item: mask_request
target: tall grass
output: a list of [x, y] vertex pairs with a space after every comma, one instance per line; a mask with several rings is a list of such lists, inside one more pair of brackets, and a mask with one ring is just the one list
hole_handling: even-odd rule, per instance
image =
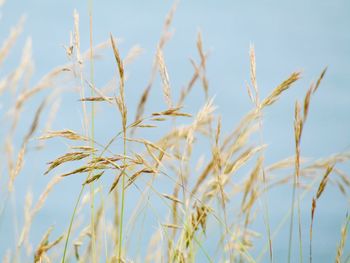
[[[342, 152], [317, 161], [302, 158], [302, 136], [309, 113], [311, 99], [319, 88], [326, 72], [326, 68], [307, 91], [302, 103], [295, 103], [294, 129], [295, 155], [271, 164], [265, 162], [265, 154], [268, 148], [264, 140], [263, 121], [265, 109], [274, 105], [301, 77], [300, 71], [293, 72], [283, 80], [265, 98], [261, 98], [257, 82], [255, 50], [250, 47], [250, 81], [247, 85], [247, 95], [251, 99], [252, 107], [232, 131], [223, 129], [225, 121], [219, 114], [210, 94], [215, 85], [210, 84], [207, 75], [208, 52], [205, 50], [201, 34], [197, 38], [198, 61], [192, 60], [193, 74], [178, 96], [171, 84], [172, 73], [168, 69], [164, 48], [170, 39], [170, 29], [176, 8], [175, 4], [166, 18], [161, 36], [155, 49], [151, 75], [135, 109], [128, 109], [127, 97], [128, 81], [127, 76], [128, 66], [140, 53], [139, 48], [133, 48], [126, 54], [120, 51], [118, 40], [111, 35], [105, 43], [93, 47], [92, 7], [90, 7], [90, 46], [86, 54], [80, 51], [79, 15], [74, 12], [74, 30], [66, 50], [68, 63], [52, 70], [33, 86], [29, 80], [33, 70], [30, 38], [25, 44], [20, 64], [9, 75], [0, 75], [0, 96], [7, 100], [1, 128], [3, 151], [1, 166], [2, 197], [0, 215], [2, 225], [8, 209], [13, 208], [12, 218], [23, 217], [23, 223], [13, 223], [19, 231], [2, 262], [164, 262], [274, 262], [274, 240], [282, 229], [288, 229], [287, 222], [289, 217], [289, 245], [286, 241], [285, 261], [296, 261], [293, 243], [295, 209], [297, 209], [298, 225], [299, 263], [306, 259], [302, 244], [309, 243], [308, 261], [312, 262], [314, 223], [316, 219], [316, 205], [330, 183], [346, 196], [350, 186], [350, 180], [342, 168], [349, 162], [350, 153]], [[56, 229], [47, 221], [47, 231], [39, 242], [31, 243], [31, 226], [55, 187], [72, 177], [79, 177], [81, 181], [77, 199], [63, 205], [70, 219], [67, 230]], [[31, 170], [30, 163], [25, 166], [25, 159], [39, 151], [46, 154], [52, 141], [59, 138], [68, 146], [68, 150], [49, 162], [43, 174], [53, 177], [36, 201], [29, 190], [22, 211], [15, 211], [16, 205], [9, 203], [9, 197], [18, 198], [22, 193], [16, 191], [18, 177]], [[51, 126], [58, 108], [57, 97], [63, 93], [75, 88], [71, 83], [77, 84], [80, 95], [76, 97], [83, 113], [82, 130], [76, 131], [66, 128], [52, 130]], [[115, 62], [115, 75], [112, 82], [113, 89], [96, 87], [94, 61], [103, 48], [107, 50], [109, 59]], [[275, 189], [288, 189], [292, 191], [291, 205], [286, 205], [289, 211], [276, 229], [270, 221], [270, 215], [275, 209], [269, 203], [269, 193]], [[100, 142], [94, 134], [102, 127], [97, 126], [99, 108], [118, 111], [116, 118], [120, 121], [113, 137]], [[24, 22], [22, 20], [12, 30], [0, 49], [0, 65], [5, 63], [10, 51], [21, 33]], [[349, 219], [347, 215], [338, 247], [334, 247], [335, 262], [348, 258], [345, 248]], [[186, 105], [190, 104], [190, 93], [198, 87], [203, 89], [204, 105], [196, 112], [188, 112]], [[164, 101], [150, 107], [151, 90], [156, 88], [158, 77]], [[301, 220], [310, 217], [309, 240], [305, 240]], [[256, 226], [261, 218], [266, 229], [261, 234], [256, 231]], [[309, 213], [303, 214], [300, 207], [305, 202], [310, 205]], [[29, 101], [34, 99], [42, 101], [33, 109], [29, 107]], [[90, 220], [85, 220], [86, 204], [90, 204]], [[199, 155], [205, 145], [209, 145], [206, 151], [207, 160]], [[23, 118], [32, 120], [29, 125], [23, 125]], [[90, 63], [90, 73], [84, 72]], [[41, 174], [36, 180], [46, 180]], [[149, 112], [148, 107], [158, 109]], [[90, 184], [90, 192], [84, 188]], [[257, 144], [253, 136], [258, 136]], [[129, 112], [135, 112], [134, 118]], [[90, 88], [90, 95], [85, 91]]]

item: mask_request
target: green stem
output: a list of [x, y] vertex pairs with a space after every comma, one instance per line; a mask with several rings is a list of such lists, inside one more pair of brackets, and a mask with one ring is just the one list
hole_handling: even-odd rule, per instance
[[[125, 172], [123, 172], [122, 179], [122, 184], [121, 207], [120, 218], [119, 235], [119, 239], [118, 258], [118, 262], [123, 262], [121, 261], [122, 247], [123, 227], [124, 210], [125, 200]], [[126, 155], [126, 130], [124, 126], [123, 133], [123, 148], [124, 156]], [[126, 158], [124, 157], [123, 162], [124, 168], [126, 164]]]
[[65, 242], [64, 250], [62, 259], [61, 263], [65, 263], [65, 259], [68, 245], [68, 243], [71, 231], [73, 223], [77, 209], [79, 203], [81, 199], [83, 191], [84, 191], [85, 185], [83, 185], [81, 189], [77, 200], [75, 205], [73, 213], [71, 217], [69, 226], [68, 231]]
[[[96, 263], [96, 250], [95, 246], [96, 236], [95, 232], [94, 203], [94, 183], [93, 181], [90, 185], [91, 205], [91, 230], [92, 238], [91, 236], [92, 248], [92, 261]], [[94, 97], [94, 67], [93, 54], [93, 50], [92, 17], [92, 1], [94, 0], [90, 0], [89, 2], [89, 6], [90, 28], [90, 81], [92, 86], [91, 89], [91, 96]], [[95, 118], [95, 111], [94, 102], [92, 102], [91, 105], [91, 139], [90, 144], [91, 142], [91, 147], [94, 148], [95, 130], [95, 124], [94, 126]], [[92, 158], [95, 158], [94, 154], [92, 154]], [[90, 173], [89, 178], [91, 175]]]

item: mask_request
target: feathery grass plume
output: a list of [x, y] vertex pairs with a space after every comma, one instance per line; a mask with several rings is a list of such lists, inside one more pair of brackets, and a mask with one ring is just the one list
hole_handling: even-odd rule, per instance
[[256, 68], [255, 49], [254, 47], [251, 43], [249, 52], [250, 58], [250, 77], [251, 81], [254, 91], [254, 96], [253, 93], [251, 91], [250, 87], [248, 84], [246, 85], [248, 92], [248, 94], [254, 104], [258, 107], [260, 102], [259, 101], [259, 91], [256, 78]]
[[158, 67], [162, 81], [163, 85], [163, 95], [165, 100], [168, 107], [169, 108], [173, 107], [172, 106], [171, 92], [170, 85], [169, 77], [167, 69], [165, 64], [164, 57], [163, 53], [161, 49], [158, 49], [157, 52], [157, 59]]
[[136, 172], [132, 175], [130, 177], [128, 180], [127, 184], [125, 185], [125, 189], [129, 187], [130, 185], [134, 183], [134, 182], [137, 178], [139, 176], [143, 173], [149, 174], [153, 174], [157, 173], [157, 171], [153, 169], [148, 168], [144, 168]]
[[297, 101], [295, 105], [295, 119], [294, 123], [295, 141], [296, 152], [295, 161], [296, 181], [297, 186], [299, 186], [300, 168], [300, 142], [302, 133], [303, 125], [303, 120], [302, 120], [300, 115], [301, 115], [300, 111], [301, 111], [299, 102]]
[[14, 148], [10, 137], [7, 137], [5, 141], [5, 151], [7, 162], [7, 168], [10, 172], [14, 170], [14, 164], [13, 160], [14, 152]]
[[[213, 104], [213, 99], [209, 99], [206, 103], [199, 111], [196, 116], [193, 122], [189, 127], [185, 135], [186, 141], [186, 143], [182, 154], [181, 159], [182, 164], [185, 164], [185, 161], [188, 160], [192, 153], [192, 150], [195, 138], [195, 133], [196, 133], [198, 129], [207, 124], [212, 120], [213, 116], [213, 112], [214, 112], [216, 108]], [[188, 180], [182, 170], [179, 174], [179, 178], [178, 179], [181, 185], [183, 191], [184, 197], [185, 199], [185, 189], [187, 186]]]
[[12, 28], [9, 35], [5, 41], [3, 43], [1, 48], [0, 49], [0, 66], [1, 66], [4, 60], [5, 60], [20, 34], [22, 33], [24, 24], [25, 22], [25, 17], [21, 17], [19, 21], [16, 26]]
[[66, 53], [67, 56], [70, 61], [72, 58], [72, 57], [74, 50], [73, 35], [73, 34], [74, 33], [70, 32], [69, 36], [70, 42], [69, 40], [69, 44], [68, 46], [64, 45], [63, 48], [65, 49]]
[[[140, 100], [138, 104], [136, 112], [135, 121], [136, 121], [142, 118], [144, 113], [145, 106], [147, 102], [149, 95], [150, 92], [154, 82], [156, 75], [158, 63], [157, 62], [157, 55], [158, 49], [161, 50], [163, 49], [166, 43], [170, 38], [169, 28], [170, 28], [173, 19], [177, 6], [177, 1], [176, 1], [171, 8], [171, 9], [166, 17], [166, 19], [163, 26], [163, 31], [159, 40], [155, 57], [153, 64], [150, 78], [146, 87], [144, 91], [141, 96]], [[134, 130], [133, 128], [132, 133]]]
[[44, 174], [46, 175], [47, 174], [52, 170], [57, 167], [67, 162], [75, 161], [83, 159], [91, 155], [91, 153], [89, 152], [71, 152], [64, 154], [65, 155], [59, 157], [54, 160], [49, 162], [49, 167], [45, 172]]
[[343, 254], [343, 251], [344, 249], [347, 236], [348, 229], [350, 220], [350, 217], [347, 213], [346, 218], [346, 220], [341, 230], [341, 239], [339, 244], [338, 244], [336, 257], [335, 262], [336, 263], [341, 263], [341, 259]]
[[130, 64], [138, 57], [142, 54], [144, 50], [138, 45], [134, 45], [129, 51], [126, 56], [123, 60], [123, 63], [125, 66]]
[[119, 81], [120, 79], [119, 88], [119, 92], [120, 94], [116, 99], [120, 113], [121, 113], [123, 128], [124, 133], [125, 133], [127, 124], [127, 108], [125, 102], [125, 94], [124, 87], [125, 83], [124, 74], [124, 67], [123, 62], [121, 58], [116, 44], [112, 35], [111, 33], [110, 37], [114, 55], [115, 59], [116, 60], [119, 74]]
[[23, 144], [18, 154], [15, 166], [14, 167], [10, 172], [10, 176], [8, 186], [9, 191], [12, 192], [14, 188], [14, 182], [16, 178], [19, 174], [23, 167], [24, 163], [24, 157], [26, 150], [26, 144]]
[[74, 44], [73, 46], [75, 47], [76, 59], [79, 64], [82, 64], [83, 62], [80, 49], [80, 42], [79, 19], [79, 15], [76, 9], [74, 9], [73, 17], [74, 21]]
[[201, 62], [203, 63], [203, 67], [205, 70], [206, 66], [206, 56], [203, 50], [203, 48], [202, 35], [200, 31], [199, 31], [197, 35], [197, 49], [200, 56]]
[[312, 198], [311, 213], [311, 221], [309, 233], [310, 237], [309, 252], [309, 257], [310, 263], [312, 262], [312, 246], [313, 230], [313, 226], [314, 218], [316, 207], [316, 198]]
[[118, 184], [120, 179], [125, 172], [126, 167], [124, 167], [122, 171], [121, 169], [121, 171], [115, 178], [109, 190], [109, 193], [111, 193]]
[[83, 185], [92, 183], [93, 182], [97, 180], [103, 175], [105, 171], [101, 171], [103, 172], [98, 173], [91, 177], [87, 179], [86, 180], [83, 184]]
[[[255, 50], [253, 45], [251, 43], [249, 52], [250, 60], [250, 75], [251, 83], [253, 87], [254, 91], [254, 96], [252, 93], [251, 89], [247, 83], [248, 94], [252, 102], [255, 106], [255, 110], [259, 112], [262, 108], [260, 105], [260, 98], [256, 75], [256, 65]], [[262, 196], [263, 202], [263, 217], [266, 230], [267, 234], [267, 238], [269, 243], [269, 248], [270, 262], [273, 262], [273, 257], [272, 244], [270, 227], [269, 216], [269, 209], [266, 191], [266, 181], [264, 164], [262, 162], [262, 176], [263, 192]], [[260, 134], [260, 144], [263, 144], [263, 134], [262, 115], [258, 119], [258, 123]], [[253, 194], [251, 200], [255, 200]], [[249, 214], [246, 219], [249, 220]], [[262, 156], [262, 153], [259, 154]]]
[[121, 83], [120, 84], [120, 94], [122, 98], [123, 100], [124, 98], [124, 69], [123, 62], [120, 56], [119, 51], [116, 44], [114, 39], [111, 33], [110, 37], [112, 46], [115, 59], [117, 63], [120, 79]]
[[[292, 234], [293, 226], [294, 209], [295, 195], [297, 195], [298, 201], [298, 216], [299, 236], [300, 242], [299, 240], [300, 258], [301, 260], [302, 256], [301, 233], [301, 218], [300, 207], [299, 194], [296, 192], [300, 185], [300, 142], [304, 126], [307, 119], [309, 108], [311, 96], [317, 89], [327, 69], [324, 69], [321, 74], [316, 84], [316, 86], [312, 85], [308, 90], [305, 96], [303, 106], [303, 117], [301, 117], [301, 107], [298, 101], [296, 102], [295, 109], [295, 119], [294, 123], [295, 143], [296, 154], [295, 165], [295, 175], [293, 187], [292, 200], [292, 208], [290, 230], [289, 247], [288, 258], [288, 262], [290, 261], [291, 253]], [[312, 257], [311, 238], [310, 239], [310, 261], [312, 261]], [[312, 227], [311, 225], [310, 234], [310, 238], [312, 233]], [[317, 206], [315, 201], [315, 205], [311, 206], [314, 208]]]
[[191, 79], [190, 80], [187, 85], [182, 90], [180, 94], [180, 97], [177, 105], [181, 105], [183, 104], [185, 99], [191, 91], [193, 87], [198, 79], [200, 75], [200, 70], [197, 66], [193, 59], [190, 59], [190, 61], [192, 65], [194, 68], [194, 72]]
[[[224, 140], [222, 144], [222, 150], [224, 150], [228, 147], [231, 146], [234, 150], [235, 151], [232, 150], [233, 153], [241, 148], [243, 144], [245, 144], [246, 140], [251, 134], [257, 130], [258, 126], [253, 123], [261, 116], [261, 111], [256, 109], [254, 109], [244, 116], [237, 126]], [[233, 140], [237, 140], [232, 145], [231, 144]], [[236, 144], [240, 145], [239, 147], [234, 145], [236, 145]], [[239, 141], [242, 143], [237, 143]]]
[[[206, 61], [208, 57], [208, 53], [204, 54], [203, 50], [201, 37], [199, 37], [199, 32], [197, 39], [197, 50], [199, 51], [201, 60], [199, 65], [197, 65], [195, 61], [192, 59], [190, 59], [190, 63], [191, 63], [194, 69], [194, 72], [191, 78], [186, 87], [183, 88], [180, 94], [180, 99], [179, 97], [178, 105], [182, 105], [183, 104], [185, 99], [191, 91], [193, 87], [202, 74], [202, 82], [206, 97], [207, 99], [208, 97], [208, 82], [205, 75]], [[204, 74], [201, 73], [204, 72]], [[199, 43], [200, 40], [200, 45]]]
[[80, 150], [86, 152], [95, 152], [96, 150], [96, 149], [92, 147], [87, 145], [82, 145], [84, 146], [72, 146], [71, 149], [76, 150]]
[[[150, 146], [146, 144], [145, 146], [147, 151], [152, 159], [155, 161], [155, 164], [158, 168], [161, 164], [161, 159], [160, 159], [153, 153], [151, 148]], [[160, 152], [160, 154], [163, 154], [159, 157], [163, 158], [164, 154], [165, 153]], [[149, 166], [148, 164], [147, 166]]]
[[115, 100], [117, 99], [114, 97], [105, 96], [103, 92], [99, 89], [94, 86], [91, 82], [86, 81], [90, 88], [93, 92], [94, 93], [98, 94], [100, 96], [87, 97], [83, 97], [83, 95], [80, 99], [83, 103], [86, 101], [94, 102], [95, 101], [105, 101], [111, 104], [116, 104]]
[[113, 101], [114, 97], [86, 97], [79, 100], [81, 101], [96, 102], [101, 102], [105, 101], [109, 102]]
[[47, 99], [44, 99], [37, 109], [33, 120], [29, 130], [25, 136], [24, 139], [24, 144], [27, 143], [37, 129], [38, 127], [40, 118], [45, 106], [46, 106], [47, 102]]
[[349, 179], [347, 174], [342, 170], [338, 168], [334, 168], [333, 170], [340, 178], [342, 182], [345, 186], [350, 187], [350, 179]]
[[[189, 249], [188, 254], [184, 254], [185, 257], [185, 255], [189, 258], [191, 257], [193, 241], [197, 241], [196, 234], [196, 233], [199, 229], [200, 226], [204, 235], [206, 231], [206, 224], [209, 213], [213, 211], [212, 210], [209, 206], [205, 205], [198, 205], [196, 202], [193, 207], [194, 209], [190, 215], [189, 215], [187, 220], [189, 221], [188, 224], [185, 224], [182, 232], [181, 243], [184, 247], [184, 252]], [[178, 249], [182, 249], [181, 245], [180, 247], [179, 245]], [[175, 253], [174, 257], [176, 255], [176, 251], [175, 249]]]
[[[23, 140], [21, 148], [18, 154], [15, 167], [10, 170], [10, 177], [9, 181], [8, 188], [10, 192], [13, 191], [13, 185], [16, 178], [19, 174], [23, 167], [24, 163], [24, 155], [25, 157], [28, 142], [37, 128], [39, 123], [39, 119], [45, 105], [46, 101], [45, 99], [39, 106], [35, 114], [34, 119], [31, 125], [29, 130], [25, 136]], [[8, 164], [10, 168], [13, 167], [12, 162]], [[11, 149], [8, 150], [11, 151]]]
[[[192, 117], [192, 115], [187, 113], [179, 112], [179, 110], [183, 107], [176, 107], [174, 108], [170, 108], [167, 110], [159, 112], [156, 112], [152, 113], [152, 116], [174, 116], [179, 117], [177, 116], [184, 117]], [[152, 120], [156, 120], [157, 121], [162, 120], [164, 119], [160, 119], [152, 118]]]
[[0, 95], [2, 92], [6, 87], [7, 86], [12, 92], [14, 94], [16, 93], [17, 87], [21, 79], [23, 79], [24, 83], [23, 84], [23, 89], [27, 88], [27, 82], [33, 70], [34, 65], [33, 67], [32, 48], [32, 41], [30, 37], [28, 37], [23, 48], [22, 53], [21, 60], [19, 65], [5, 80], [4, 78], [5, 84], [4, 82], [4, 87], [0, 88]]
[[[300, 107], [298, 110], [298, 102], [296, 108], [295, 126], [295, 134], [297, 138], [298, 136], [298, 132], [300, 132], [299, 138], [297, 139], [296, 140], [296, 152], [295, 173], [295, 182], [294, 186], [297, 189], [293, 188], [297, 191], [299, 190], [300, 184], [300, 146], [301, 132], [303, 125], [303, 123], [300, 116]], [[302, 233], [301, 218], [300, 203], [300, 199], [299, 192], [297, 192], [297, 198], [298, 218], [299, 248], [299, 259], [301, 262], [303, 257], [302, 242]], [[297, 126], [299, 126], [299, 128], [296, 127]], [[294, 209], [294, 204], [293, 207]]]
[[[66, 71], [67, 66], [60, 66], [55, 68], [39, 80], [39, 81], [35, 86], [30, 89], [25, 90], [18, 96], [14, 107], [15, 109], [15, 116], [19, 114], [19, 113], [22, 108], [24, 103], [26, 102], [36, 94], [48, 88], [52, 87], [53, 82], [61, 73]], [[18, 120], [18, 116], [14, 118], [12, 130], [16, 125]]]
[[221, 130], [222, 122], [221, 117], [219, 117], [217, 122], [217, 126], [215, 136], [215, 143], [218, 147], [219, 143], [219, 139], [221, 134]]
[[243, 165], [253, 156], [257, 153], [267, 147], [265, 146], [267, 145], [261, 145], [263, 146], [259, 146], [252, 148], [251, 148], [244, 152], [232, 163], [227, 163], [224, 170], [224, 174], [231, 174], [235, 172], [237, 170]]
[[303, 122], [305, 122], [307, 118], [309, 109], [310, 102], [312, 91], [313, 93], [313, 85], [311, 85], [311, 86], [308, 90], [304, 99], [303, 116]]
[[44, 135], [38, 138], [42, 140], [47, 139], [58, 137], [66, 138], [67, 139], [77, 141], [88, 141], [88, 138], [85, 137], [71, 130], [61, 130], [57, 131], [50, 131], [48, 132]]
[[204, 234], [206, 233], [206, 225], [208, 216], [211, 211], [212, 213], [212, 209], [209, 206], [205, 205], [197, 205], [195, 206], [196, 214], [196, 219], [201, 227]]
[[328, 166], [326, 171], [319, 185], [316, 195], [316, 199], [319, 199], [323, 192], [327, 184], [328, 180], [328, 178], [334, 167], [334, 165], [330, 166]]
[[164, 196], [165, 198], [170, 200], [174, 202], [174, 203], [183, 204], [183, 202], [177, 198], [175, 196], [166, 194], [162, 194], [163, 198]]
[[326, 73], [328, 68], [326, 66], [323, 71], [321, 73], [316, 83], [316, 84], [313, 89], [313, 93], [315, 93], [319, 87], [321, 82], [323, 79]]
[[[200, 32], [199, 32], [197, 36], [197, 49], [200, 56], [201, 62], [200, 66], [201, 65], [203, 72], [201, 75], [202, 83], [205, 94], [205, 98], [208, 99], [209, 95], [208, 93], [209, 89], [209, 86], [208, 81], [206, 77], [206, 57], [207, 57], [203, 50], [202, 36]], [[196, 71], [200, 72], [198, 68]], [[193, 65], [195, 65], [194, 63]]]
[[316, 209], [317, 201], [321, 196], [324, 191], [328, 181], [328, 178], [331, 172], [333, 171], [334, 167], [335, 164], [332, 165], [327, 167], [325, 174], [323, 176], [318, 188], [317, 192], [315, 196], [312, 200], [311, 211], [311, 215], [310, 234], [309, 256], [310, 262], [312, 262], [312, 241], [313, 227], [314, 217]]
[[70, 172], [59, 175], [62, 177], [65, 177], [71, 175], [81, 173], [85, 173], [90, 172], [96, 170], [102, 170], [109, 169], [110, 167], [110, 166], [102, 164], [98, 165], [94, 164], [90, 165], [83, 166], [74, 170]]
[[162, 224], [163, 227], [174, 229], [182, 229], [183, 227], [179, 225], [171, 224]]
[[169, 29], [173, 20], [177, 7], [179, 1], [174, 1], [174, 2], [170, 10], [166, 16], [166, 18], [163, 26], [163, 30], [158, 44], [159, 48], [163, 49], [169, 37]]
[[[259, 156], [255, 166], [251, 173], [250, 172], [250, 176], [246, 182], [244, 187], [244, 191], [242, 201], [241, 207], [245, 207], [247, 205], [245, 205], [248, 194], [251, 193], [253, 196], [254, 186], [254, 185], [258, 183], [259, 173], [261, 172], [261, 168], [263, 161], [263, 156]], [[242, 211], [244, 210], [243, 208]]]
[[307, 118], [308, 114], [310, 101], [311, 97], [311, 95], [315, 93], [319, 87], [322, 80], [327, 70], [327, 66], [321, 73], [315, 85], [313, 83], [308, 90], [306, 95], [304, 99], [304, 111], [303, 122], [305, 122]]
[[256, 200], [258, 199], [259, 195], [258, 191], [257, 190], [253, 188], [251, 191], [248, 201], [245, 201], [245, 203], [243, 203], [242, 210], [242, 212], [246, 214], [247, 216], [245, 221], [247, 225], [249, 221], [249, 218], [250, 212]]
[[33, 196], [31, 192], [29, 191], [28, 191], [25, 198], [24, 215], [24, 224], [19, 238], [17, 244], [17, 253], [25, 241], [28, 237], [28, 235], [32, 221], [32, 216], [31, 209], [33, 201]]
[[[266, 172], [270, 172], [281, 169], [286, 169], [292, 167], [295, 163], [295, 157], [289, 157], [274, 163], [266, 167], [265, 170]], [[303, 159], [301, 159], [301, 162], [303, 162]]]
[[38, 247], [35, 252], [34, 257], [34, 261], [35, 263], [40, 262], [42, 262], [43, 257], [44, 257], [48, 250], [57, 245], [63, 239], [64, 235], [62, 235], [54, 241], [50, 243], [49, 241], [49, 237], [53, 229], [53, 227], [50, 227], [45, 234], [42, 239]]
[[44, 190], [40, 196], [37, 202], [33, 208], [31, 212], [31, 216], [34, 217], [43, 206], [47, 198], [55, 185], [57, 185], [63, 178], [58, 176], [56, 177], [55, 177], [49, 182]]
[[292, 84], [300, 78], [300, 72], [293, 72], [289, 77], [274, 89], [272, 93], [261, 102], [260, 107], [263, 108], [267, 106], [269, 106], [275, 102], [283, 92], [289, 88]]
[[[28, 240], [31, 227], [31, 225], [35, 216], [42, 207], [46, 200], [49, 194], [54, 186], [61, 181], [62, 178], [58, 177], [54, 177], [48, 184], [40, 196], [37, 202], [34, 207], [32, 207], [33, 201], [33, 197], [31, 192], [27, 192], [26, 199], [25, 197], [24, 218], [24, 224], [17, 245], [17, 250], [19, 251], [24, 242]], [[51, 245], [53, 246], [47, 246], [48, 250], [49, 249], [56, 244]], [[64, 238], [62, 236], [60, 239]]]
[[140, 143], [145, 145], [146, 148], [146, 145], [151, 147], [157, 150], [158, 150], [164, 154], [168, 157], [170, 157], [172, 156], [168, 153], [160, 146], [145, 139], [130, 138], [126, 138], [127, 141]]
[[212, 115], [216, 108], [213, 103], [213, 99], [209, 99], [206, 103], [200, 110], [197, 114], [187, 134], [186, 143], [186, 148], [185, 153], [182, 158], [188, 157], [187, 156], [191, 155], [192, 147], [194, 140], [194, 134], [198, 128], [202, 125], [207, 123], [212, 119]]

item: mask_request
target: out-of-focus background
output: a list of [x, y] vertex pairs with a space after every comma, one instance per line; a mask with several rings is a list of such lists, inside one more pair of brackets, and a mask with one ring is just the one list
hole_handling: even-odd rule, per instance
[[[302, 139], [302, 156], [309, 158], [320, 158], [350, 149], [350, 36], [348, 28], [350, 21], [350, 2], [345, 0], [323, 1], [312, 0], [308, 1], [212, 1], [194, 0], [179, 2], [172, 25], [173, 35], [164, 51], [165, 60], [168, 67], [172, 91], [176, 95], [190, 78], [193, 71], [189, 58], [197, 58], [196, 45], [197, 33], [202, 32], [204, 48], [210, 52], [207, 68], [210, 96], [215, 96], [215, 103], [223, 117], [223, 131], [232, 129], [238, 121], [252, 106], [245, 87], [245, 81], [249, 81], [249, 46], [254, 45], [256, 53], [258, 85], [263, 98], [293, 71], [298, 70], [302, 71], [302, 79], [271, 108], [265, 111], [263, 137], [269, 147], [265, 154], [267, 163], [271, 163], [294, 154], [294, 136], [293, 125], [295, 100], [303, 98], [310, 84], [317, 79], [322, 70], [328, 65], [328, 70], [319, 90], [312, 99], [309, 116]], [[69, 35], [73, 28], [73, 10], [77, 9], [80, 16], [80, 30], [82, 50], [89, 49], [89, 21], [87, 1], [54, 1], [34, 0], [30, 1], [8, 0], [1, 9], [0, 39], [3, 40], [22, 15], [26, 16], [24, 31], [7, 62], [0, 69], [2, 73], [9, 72], [18, 62], [25, 39], [31, 36], [35, 66], [34, 82], [54, 67], [67, 62], [67, 56], [63, 46], [69, 44]], [[122, 55], [137, 43], [144, 51], [132, 65], [127, 68], [128, 79], [126, 89], [130, 115], [134, 117], [134, 110], [149, 78], [154, 55], [165, 18], [173, 3], [159, 0], [132, 1], [93, 1], [93, 44], [108, 40], [110, 32], [119, 40], [119, 47]], [[349, 204], [338, 191], [328, 191], [319, 203], [314, 228], [314, 262], [331, 262], [334, 258], [341, 227]], [[53, 225], [61, 231], [67, 227], [82, 178], [71, 178], [58, 186], [37, 218], [31, 231], [34, 238], [40, 238], [47, 227]], [[26, 190], [31, 189], [36, 196], [40, 193], [48, 179], [42, 179], [45, 168], [45, 163], [60, 155], [65, 145], [61, 142], [49, 143], [48, 148], [26, 163], [26, 172], [20, 175], [16, 184], [17, 198], [14, 202], [17, 210], [22, 210]], [[63, 96], [56, 120], [53, 124], [54, 129], [82, 129], [82, 113], [77, 103], [79, 93]], [[291, 188], [269, 193], [271, 229], [275, 229], [288, 210], [283, 208], [290, 206]], [[95, 62], [95, 80], [98, 87], [106, 85], [116, 71], [111, 50], [107, 50], [108, 61], [103, 56]], [[120, 128], [113, 118], [118, 112], [100, 114], [97, 108], [98, 129], [96, 137], [105, 142]], [[5, 212], [5, 217], [0, 226], [0, 256], [9, 247], [16, 232], [10, 211]], [[289, 222], [274, 241], [275, 262], [285, 262], [287, 251]], [[200, 91], [194, 91], [194, 95], [184, 105], [186, 110], [194, 112], [204, 103], [204, 97]], [[309, 212], [311, 203], [302, 204], [304, 237], [306, 249], [308, 242]], [[159, 80], [152, 92], [153, 97], [150, 108], [163, 101]], [[0, 100], [0, 117], [5, 119], [4, 107], [6, 101]], [[260, 231], [264, 234], [264, 227], [262, 223]], [[32, 101], [33, 106], [40, 102]], [[5, 132], [0, 128], [0, 135]], [[294, 250], [297, 255], [297, 245]]]

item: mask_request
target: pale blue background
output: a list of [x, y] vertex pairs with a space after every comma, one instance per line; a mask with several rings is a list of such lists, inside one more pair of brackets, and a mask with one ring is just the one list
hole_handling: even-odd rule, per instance
[[[270, 147], [266, 154], [266, 162], [270, 163], [293, 154], [293, 117], [295, 99], [302, 99], [311, 82], [315, 80], [324, 67], [328, 65], [328, 72], [317, 94], [312, 98], [310, 115], [305, 129], [302, 144], [302, 155], [318, 158], [349, 149], [350, 141], [350, 90], [350, 36], [348, 26], [350, 22], [350, 2], [345, 0], [327, 1], [197, 1], [180, 1], [173, 23], [175, 35], [164, 50], [174, 94], [191, 78], [192, 70], [188, 57], [197, 57], [195, 47], [196, 35], [199, 30], [203, 33], [204, 46], [210, 53], [207, 69], [211, 96], [216, 95], [215, 102], [223, 116], [224, 126], [227, 132], [251, 106], [245, 88], [245, 81], [249, 79], [249, 45], [253, 43], [256, 49], [258, 82], [262, 98], [294, 70], [301, 70], [303, 77], [272, 109], [265, 112], [264, 138]], [[94, 1], [94, 44], [106, 40], [110, 33], [123, 40], [119, 47], [123, 55], [136, 43], [145, 49], [143, 54], [129, 70], [130, 78], [127, 88], [127, 97], [131, 116], [140, 95], [148, 80], [154, 51], [163, 26], [164, 18], [171, 6], [171, 1]], [[17, 64], [20, 49], [26, 36], [32, 36], [36, 71], [33, 79], [37, 80], [51, 68], [66, 62], [66, 57], [62, 46], [69, 43], [69, 33], [73, 27], [72, 10], [76, 7], [81, 16], [81, 37], [83, 49], [88, 48], [88, 5], [86, 1], [31, 1], [9, 0], [2, 9], [2, 18], [0, 22], [0, 39], [4, 39], [9, 29], [23, 13], [27, 15], [25, 31], [5, 69]], [[314, 262], [332, 262], [340, 234], [340, 227], [349, 206], [335, 189], [331, 187], [325, 193], [329, 197], [320, 200], [314, 227]], [[61, 230], [66, 227], [73, 204], [81, 179], [73, 179], [59, 187], [50, 200], [51, 208], [45, 205], [31, 231], [41, 236], [44, 230], [53, 223]], [[17, 192], [25, 192], [29, 186], [37, 195], [47, 182], [39, 178], [40, 184], [32, 183], [45, 171], [40, 158], [48, 161], [63, 152], [62, 142], [51, 145], [51, 152], [42, 154], [35, 160], [32, 172], [22, 176], [16, 184]], [[69, 112], [69, 107], [77, 107], [71, 97], [62, 103], [62, 109], [53, 128], [80, 128], [81, 112]], [[287, 189], [270, 195], [271, 223], [273, 229], [286, 211], [282, 209], [289, 201], [291, 190]], [[114, 61], [96, 64], [96, 85], [104, 85], [114, 72]], [[275, 245], [276, 262], [283, 262], [286, 258], [288, 224]], [[109, 138], [117, 126], [110, 127], [111, 119], [106, 117], [98, 121], [99, 127], [105, 127], [97, 132], [100, 139]], [[7, 247], [7, 238], [13, 235], [3, 223], [1, 230], [0, 256]], [[304, 245], [307, 249], [310, 205], [308, 201], [302, 208], [307, 216], [303, 222], [305, 230]], [[188, 110], [195, 112], [204, 101], [201, 93], [197, 92], [190, 105], [186, 105]], [[156, 103], [163, 99], [158, 83], [151, 93]], [[19, 196], [17, 210], [22, 209], [23, 196]]]

